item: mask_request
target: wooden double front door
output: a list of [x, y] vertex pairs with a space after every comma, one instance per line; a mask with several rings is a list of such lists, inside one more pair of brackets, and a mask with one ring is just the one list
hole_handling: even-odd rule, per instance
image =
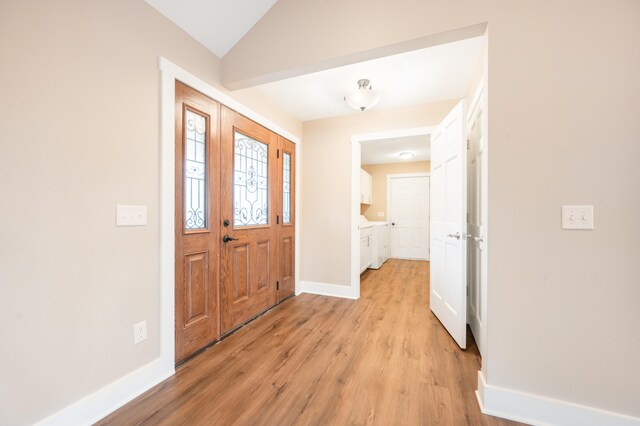
[[294, 293], [295, 165], [295, 144], [181, 83], [176, 82], [175, 235], [175, 307], [176, 363], [183, 360]]

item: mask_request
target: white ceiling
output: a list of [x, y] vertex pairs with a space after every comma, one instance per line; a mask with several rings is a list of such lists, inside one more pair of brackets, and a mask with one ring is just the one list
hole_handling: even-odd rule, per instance
[[278, 0], [144, 0], [205, 46], [217, 56], [221, 58], [261, 19]]
[[[375, 164], [392, 163], [430, 160], [430, 135], [421, 135], [417, 136], [411, 136], [369, 141], [362, 143], [361, 164]], [[408, 151], [416, 154], [411, 160], [403, 160], [398, 157], [399, 153]]]
[[266, 84], [258, 87], [301, 120], [305, 121], [355, 113], [344, 101], [345, 94], [357, 88], [357, 79], [366, 78], [370, 80], [373, 88], [381, 92], [381, 100], [374, 109], [391, 108], [461, 98], [465, 96], [476, 63], [479, 57], [483, 41], [482, 36], [461, 41], [363, 62]]

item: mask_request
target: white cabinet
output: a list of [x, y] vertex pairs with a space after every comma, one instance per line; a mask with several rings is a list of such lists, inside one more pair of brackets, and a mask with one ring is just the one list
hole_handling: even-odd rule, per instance
[[372, 228], [368, 227], [360, 230], [360, 273], [364, 272], [372, 263], [373, 256], [372, 245]]
[[385, 222], [375, 223], [374, 221], [372, 236], [372, 262], [370, 267], [373, 269], [378, 269], [389, 259], [389, 225]]
[[360, 190], [361, 194], [360, 203], [362, 204], [366, 204], [370, 205], [372, 202], [372, 176], [361, 168]]
[[389, 226], [387, 222], [367, 222], [360, 230], [360, 273], [364, 272], [367, 268], [378, 269], [389, 259]]

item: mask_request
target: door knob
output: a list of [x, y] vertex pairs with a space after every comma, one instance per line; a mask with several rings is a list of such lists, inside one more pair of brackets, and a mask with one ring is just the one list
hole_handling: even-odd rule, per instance
[[224, 235], [223, 240], [224, 243], [226, 243], [230, 241], [236, 241], [239, 239], [231, 237], [227, 235]]
[[482, 236], [480, 237], [473, 237], [473, 240], [476, 242], [483, 242], [483, 238]]
[[390, 224], [393, 226], [395, 226], [395, 223], [393, 222]]
[[459, 232], [455, 233], [457, 234], [449, 234], [446, 236], [457, 239], [458, 240], [460, 240], [461, 236]]

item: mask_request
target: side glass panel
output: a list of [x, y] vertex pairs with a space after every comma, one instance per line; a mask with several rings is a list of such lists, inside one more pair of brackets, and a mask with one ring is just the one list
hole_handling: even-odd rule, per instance
[[291, 155], [285, 152], [283, 155], [283, 221], [284, 224], [291, 224], [291, 217], [290, 213], [291, 209], [290, 186], [291, 176]]
[[251, 226], [268, 224], [268, 145], [264, 144], [236, 131], [234, 137], [234, 181], [233, 208], [234, 226]]
[[189, 110], [185, 110], [185, 125], [186, 133], [184, 149], [184, 184], [183, 188], [184, 196], [184, 229], [191, 230], [206, 229], [207, 225], [206, 220], [207, 215], [206, 180], [207, 178], [206, 173], [207, 169], [206, 164], [206, 118]]

